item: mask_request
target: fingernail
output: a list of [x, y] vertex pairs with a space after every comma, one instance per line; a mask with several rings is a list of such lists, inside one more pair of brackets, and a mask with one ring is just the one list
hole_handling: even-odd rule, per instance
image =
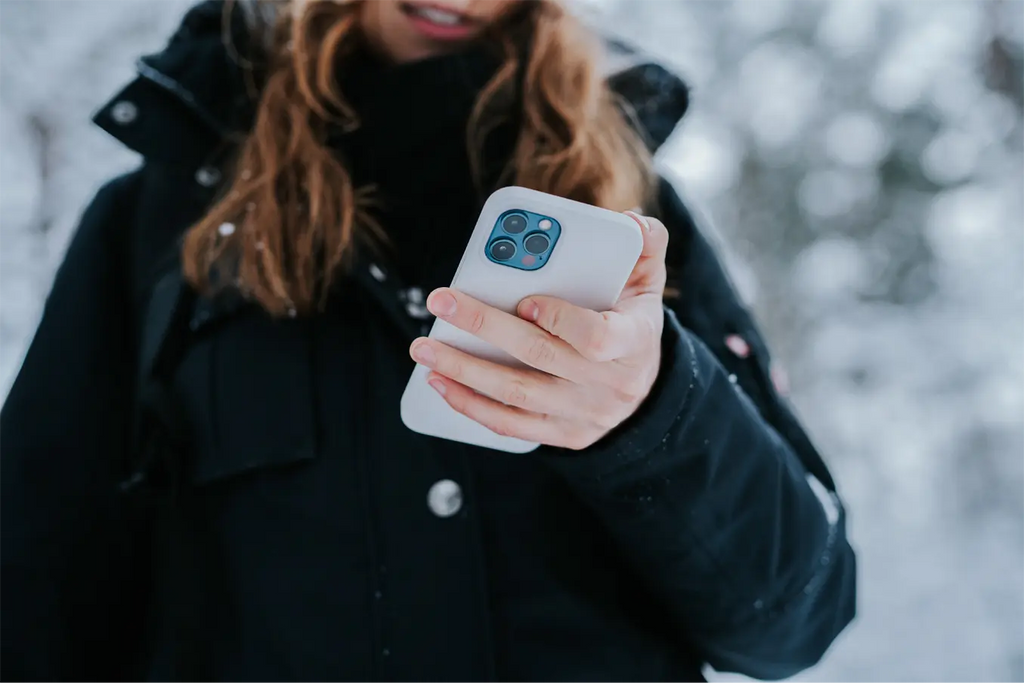
[[638, 213], [631, 211], [625, 212], [631, 216], [640, 223], [644, 231], [649, 233], [651, 231], [651, 227], [646, 217], [643, 216]]
[[413, 359], [424, 365], [431, 366], [435, 363], [436, 357], [431, 347], [425, 342], [420, 342], [413, 347], [412, 352]]
[[443, 397], [446, 393], [446, 387], [444, 383], [440, 380], [435, 378], [428, 381], [428, 383], [435, 391]]
[[456, 301], [454, 297], [446, 291], [434, 291], [428, 299], [427, 304], [428, 310], [440, 317], [449, 317], [455, 313], [456, 309]]
[[525, 300], [520, 305], [520, 315], [525, 319], [535, 322], [539, 316], [539, 307], [533, 300]]

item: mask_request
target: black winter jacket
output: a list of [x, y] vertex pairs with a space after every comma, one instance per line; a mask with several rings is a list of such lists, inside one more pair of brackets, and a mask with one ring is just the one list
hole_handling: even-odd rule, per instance
[[[661, 374], [650, 396], [630, 421], [581, 453], [543, 447], [527, 456], [488, 451], [411, 433], [399, 420], [399, 398], [412, 368], [407, 346], [427, 322], [421, 292], [451, 277], [458, 254], [431, 273], [416, 273], [378, 256], [358, 256], [325, 312], [276, 322], [249, 305], [190, 297], [168, 252], [217, 195], [244, 112], [245, 86], [221, 43], [219, 2], [194, 9], [165, 51], [140, 61], [138, 78], [97, 114], [98, 123], [144, 157], [141, 168], [106, 185], [87, 209], [60, 268], [37, 333], [2, 411], [2, 671], [4, 679], [379, 680], [699, 680], [703, 665], [763, 678], [787, 677], [815, 663], [854, 615], [855, 564], [841, 507], [825, 465], [771, 381], [766, 346], [684, 205], [664, 182], [655, 208], [671, 232], [668, 266], [677, 297], [667, 300]], [[686, 89], [659, 66], [643, 63], [610, 78], [634, 108], [653, 147], [665, 139], [685, 109]], [[430, 184], [446, 219], [472, 225], [478, 198], [465, 191]], [[388, 169], [370, 163], [362, 177], [387, 179]], [[428, 223], [431, 203], [413, 205]]]

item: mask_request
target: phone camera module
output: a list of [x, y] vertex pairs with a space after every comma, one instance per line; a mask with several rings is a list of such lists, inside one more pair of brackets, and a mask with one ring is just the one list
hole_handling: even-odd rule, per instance
[[549, 239], [545, 234], [536, 233], [528, 236], [524, 242], [524, 246], [527, 252], [534, 255], [539, 255], [548, 250], [550, 243]]
[[489, 248], [490, 254], [495, 261], [507, 261], [513, 258], [516, 253], [516, 245], [512, 240], [501, 238], [491, 243]]
[[502, 223], [502, 227], [505, 232], [509, 234], [520, 234], [526, 229], [527, 223], [526, 217], [520, 214], [510, 214], [503, 219]]

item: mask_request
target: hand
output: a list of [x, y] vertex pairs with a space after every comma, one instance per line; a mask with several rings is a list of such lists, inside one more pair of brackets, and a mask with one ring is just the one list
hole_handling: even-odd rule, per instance
[[453, 408], [500, 435], [577, 450], [589, 447], [633, 414], [647, 396], [659, 372], [663, 321], [662, 296], [666, 279], [665, 261], [668, 233], [659, 220], [628, 213], [641, 226], [644, 242], [642, 253], [616, 305], [609, 312], [594, 312], [552, 297], [530, 296], [518, 304], [518, 317], [486, 305], [456, 290], [441, 288], [433, 291], [426, 302], [431, 313], [499, 348], [526, 364], [529, 368], [511, 368], [469, 355], [433, 339], [417, 338], [410, 348], [413, 359], [432, 370], [427, 380]]

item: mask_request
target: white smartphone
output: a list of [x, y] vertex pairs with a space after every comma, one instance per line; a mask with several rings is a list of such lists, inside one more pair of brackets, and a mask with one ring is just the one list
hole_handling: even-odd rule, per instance
[[[486, 201], [450, 287], [457, 289], [495, 308], [515, 315], [520, 300], [536, 294], [558, 297], [576, 305], [598, 311], [610, 310], [616, 303], [642, 251], [643, 238], [637, 222], [626, 215], [525, 188], [508, 186], [493, 193]], [[401, 399], [401, 416], [405, 426], [418, 433], [513, 453], [530, 452], [539, 444], [497, 434], [451, 408], [427, 383], [428, 368], [416, 365]], [[514, 367], [524, 365], [509, 354], [437, 318], [428, 336], [477, 357]]]

